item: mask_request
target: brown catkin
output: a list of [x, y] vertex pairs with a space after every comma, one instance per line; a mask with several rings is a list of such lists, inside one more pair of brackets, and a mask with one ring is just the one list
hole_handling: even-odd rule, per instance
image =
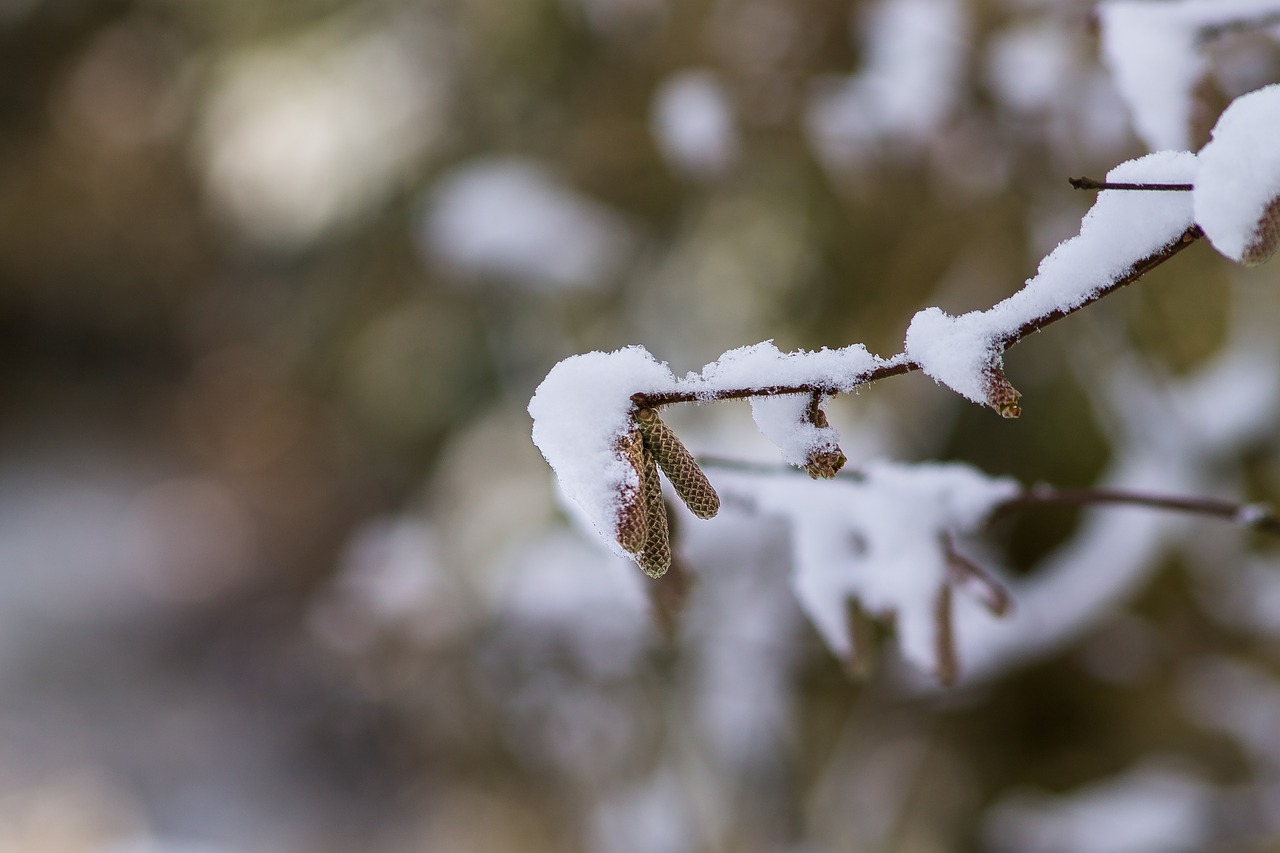
[[638, 429], [633, 429], [619, 439], [617, 447], [620, 457], [629, 463], [636, 473], [638, 480], [637, 487], [622, 494], [615, 520], [615, 537], [625, 552], [635, 555], [642, 551], [648, 538], [649, 528], [644, 492], [644, 481], [647, 469], [654, 466]]
[[666, 506], [663, 498], [656, 466], [651, 458], [642, 478], [642, 496], [646, 512], [647, 538], [644, 546], [636, 556], [637, 562], [646, 575], [656, 579], [663, 576], [671, 566], [672, 556]]
[[655, 410], [646, 407], [636, 411], [636, 419], [646, 447], [671, 482], [677, 494], [695, 516], [705, 519], [713, 518], [721, 507], [719, 497], [692, 455], [669, 427], [661, 419]]
[[1244, 250], [1241, 260], [1243, 264], [1251, 266], [1259, 265], [1270, 259], [1280, 246], [1280, 196], [1271, 201], [1256, 224], [1253, 238]]

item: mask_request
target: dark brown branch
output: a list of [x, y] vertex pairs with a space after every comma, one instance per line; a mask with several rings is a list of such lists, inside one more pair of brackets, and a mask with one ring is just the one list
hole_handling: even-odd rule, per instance
[[1069, 178], [1068, 182], [1073, 188], [1083, 190], [1111, 190], [1188, 192], [1194, 189], [1194, 184], [1176, 183], [1135, 183], [1099, 181], [1086, 177]]
[[1185, 231], [1177, 241], [1150, 256], [1137, 261], [1126, 275], [1115, 282], [1100, 289], [1090, 297], [1073, 307], [1055, 309], [1025, 323], [1017, 329], [1005, 340], [1001, 341], [1002, 352], [1015, 344], [1030, 333], [1039, 331], [1050, 324], [1093, 304], [1114, 292], [1139, 280], [1148, 272], [1165, 262], [1203, 237], [1203, 231], [1197, 226], [1193, 225]]
[[[729, 389], [701, 393], [688, 391], [644, 393], [639, 391], [630, 397], [636, 407], [659, 407], [677, 403], [706, 402], [757, 397], [801, 394], [833, 396], [854, 387], [859, 387], [879, 380], [920, 370], [920, 366], [902, 353], [862, 373], [848, 377], [842, 387], [806, 384], [761, 386]], [[1058, 308], [1027, 321], [998, 343], [1002, 353], [1027, 335], [1088, 306], [1119, 289], [1135, 282], [1148, 272], [1189, 246], [1204, 235], [1201, 229], [1193, 225], [1170, 245], [1134, 263], [1129, 272], [1118, 280], [1103, 287], [1091, 297], [1069, 308]]]
[[1280, 535], [1280, 519], [1270, 507], [1216, 498], [1168, 496], [1157, 495], [1121, 489], [1095, 488], [1061, 488], [1039, 483], [1002, 505], [998, 511], [1024, 508], [1037, 505], [1082, 506], [1117, 504], [1162, 509], [1219, 518], [1274, 535]]

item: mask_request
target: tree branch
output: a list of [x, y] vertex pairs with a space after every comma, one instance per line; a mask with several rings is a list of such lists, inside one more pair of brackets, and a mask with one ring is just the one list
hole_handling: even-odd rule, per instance
[[[920, 366], [903, 352], [868, 370], [848, 377], [841, 386], [811, 384], [779, 385], [722, 389], [707, 392], [685, 391], [644, 393], [638, 392], [630, 397], [636, 407], [659, 407], [677, 403], [704, 402], [795, 394], [804, 394], [832, 396], [879, 380], [920, 370]], [[1186, 248], [1203, 236], [1203, 230], [1193, 225], [1184, 232], [1178, 240], [1157, 252], [1135, 262], [1127, 273], [1116, 281], [1099, 289], [1094, 295], [1071, 307], [1056, 308], [1026, 322], [998, 342], [1002, 353], [1024, 337], [1096, 302], [1119, 289], [1137, 281], [1144, 275]]]
[[[1064, 488], [1042, 483], [1027, 487], [1018, 495], [1003, 502], [994, 509], [993, 516], [1037, 506], [1073, 506], [1126, 505], [1173, 511], [1222, 519], [1272, 535], [1280, 536], [1280, 516], [1268, 505], [1208, 497], [1159, 495], [1123, 489], [1101, 488]], [[763, 475], [804, 475], [804, 469], [784, 465], [748, 462], [712, 456], [698, 456], [697, 461], [703, 467]], [[846, 468], [836, 477], [841, 480], [862, 481], [866, 476], [859, 470]], [[952, 543], [948, 551], [957, 554]]]
[[1068, 182], [1073, 188], [1083, 190], [1116, 190], [1139, 191], [1165, 191], [1188, 192], [1194, 189], [1194, 184], [1178, 183], [1135, 183], [1099, 181], [1086, 177], [1069, 178]]
[[1155, 495], [1123, 489], [1093, 488], [1061, 488], [1045, 484], [1038, 484], [1025, 490], [1023, 494], [1001, 505], [997, 511], [1014, 510], [1036, 505], [1081, 506], [1117, 504], [1168, 510], [1223, 519], [1273, 535], [1280, 535], [1280, 519], [1270, 507], [1256, 503], [1246, 503], [1216, 498]]

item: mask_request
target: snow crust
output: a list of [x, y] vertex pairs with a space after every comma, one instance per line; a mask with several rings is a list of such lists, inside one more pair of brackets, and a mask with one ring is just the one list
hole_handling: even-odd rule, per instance
[[861, 477], [818, 483], [787, 473], [770, 476], [725, 473], [723, 489], [751, 501], [757, 511], [783, 517], [792, 525], [793, 589], [800, 604], [829, 648], [841, 658], [853, 653], [847, 603], [854, 597], [872, 614], [894, 612], [901, 651], [909, 662], [931, 672], [937, 668], [934, 607], [937, 594], [948, 575], [945, 536], [963, 536], [977, 530], [996, 505], [1018, 494], [1019, 485], [1008, 478], [991, 478], [966, 465], [934, 463], [910, 465], [875, 460], [863, 467]]
[[[595, 352], [570, 357], [555, 365], [536, 391], [527, 408], [534, 421], [532, 438], [553, 469], [562, 492], [618, 554], [623, 553], [614, 539], [615, 520], [620, 506], [640, 486], [633, 468], [618, 454], [617, 443], [630, 427], [631, 396], [636, 393], [686, 392], [708, 400], [721, 391], [743, 388], [754, 390], [780, 386], [815, 385], [837, 392], [853, 391], [870, 371], [886, 363], [860, 345], [831, 350], [782, 352], [770, 341], [727, 351], [718, 360], [679, 380], [642, 347], [632, 346], [611, 353]], [[787, 462], [803, 466], [811, 450], [828, 448], [839, 440], [834, 428], [819, 429], [803, 419], [809, 395], [781, 397], [782, 402], [755, 401], [754, 413], [761, 430], [780, 447]]]
[[1224, 112], [1213, 129], [1212, 139], [1199, 153], [1199, 172], [1192, 195], [1196, 222], [1201, 226], [1209, 240], [1220, 253], [1238, 262], [1245, 260], [1246, 253], [1257, 236], [1257, 226], [1268, 206], [1280, 196], [1280, 90], [1280, 84], [1273, 84], [1237, 98]]
[[[1016, 293], [988, 309], [952, 317], [934, 306], [914, 316], [906, 334], [905, 352], [928, 376], [974, 402], [985, 403], [988, 372], [999, 366], [1003, 347], [1021, 326], [1052, 311], [1074, 309], [1122, 278], [1137, 261], [1175, 243], [1194, 221], [1190, 193], [1103, 191], [1082, 221], [1080, 233], [1060, 245], [1042, 261], [1036, 274]], [[1185, 152], [1160, 152], [1121, 164], [1108, 172], [1107, 180], [1117, 182], [1193, 183], [1197, 172], [1196, 155]]]
[[1195, 87], [1209, 72], [1209, 62], [1203, 51], [1205, 31], [1210, 28], [1255, 19], [1280, 11], [1280, 4], [1273, 0], [1174, 0], [1170, 2], [1150, 2], [1146, 0], [1117, 0], [1099, 5], [1097, 12], [1100, 21], [1102, 54], [1131, 113], [1137, 133], [1151, 149], [1185, 150], [1193, 147], [1191, 131], [1195, 107]]
[[788, 386], [805, 384], [821, 386], [837, 392], [849, 392], [858, 387], [866, 373], [886, 362], [870, 353], [860, 344], [834, 349], [824, 348], [815, 352], [809, 351], [781, 352], [771, 340], [727, 351], [716, 361], [706, 366], [700, 374], [691, 374], [683, 384], [687, 389], [708, 397], [719, 391], [735, 388], [762, 389], [777, 386]]

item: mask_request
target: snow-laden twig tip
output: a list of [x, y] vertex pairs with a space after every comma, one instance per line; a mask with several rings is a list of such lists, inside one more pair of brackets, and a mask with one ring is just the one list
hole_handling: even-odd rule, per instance
[[1214, 127], [1211, 140], [1199, 153], [1199, 171], [1193, 196], [1195, 218], [1213, 246], [1224, 255], [1245, 265], [1258, 265], [1269, 259], [1280, 245], [1280, 146], [1275, 142], [1280, 135], [1280, 84], [1273, 84], [1237, 98], [1224, 112]]

